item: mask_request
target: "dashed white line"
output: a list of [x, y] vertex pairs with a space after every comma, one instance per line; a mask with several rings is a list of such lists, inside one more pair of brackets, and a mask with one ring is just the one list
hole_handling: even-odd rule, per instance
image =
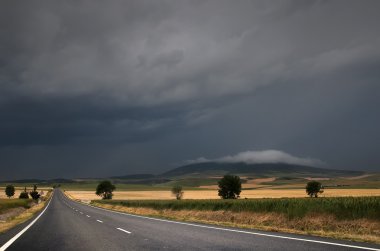
[[85, 216], [89, 218], [91, 216], [87, 215]]
[[121, 228], [116, 228], [116, 229], [126, 233], [129, 234], [131, 234], [131, 232]]
[[83, 214], [83, 212], [80, 212], [80, 214]]
[[103, 223], [103, 221], [99, 220], [95, 220], [98, 222]]
[[345, 247], [357, 249], [377, 251], [380, 251], [380, 249], [362, 246], [345, 244], [327, 241], [323, 241], [303, 238], [291, 237], [279, 235], [262, 233], [256, 232], [245, 231], [241, 230], [216, 227], [205, 225], [194, 224], [192, 223], [181, 222], [150, 217], [130, 214], [128, 213], [120, 212], [102, 208], [93, 206], [92, 205], [82, 204], [100, 210], [111, 212], [118, 214], [125, 215], [133, 217], [147, 219], [155, 221], [166, 222], [176, 224], [185, 225], [202, 228], [211, 229], [222, 231], [226, 231], [231, 232], [247, 234], [261, 236], [276, 238], [307, 242], [314, 243], [329, 245]]

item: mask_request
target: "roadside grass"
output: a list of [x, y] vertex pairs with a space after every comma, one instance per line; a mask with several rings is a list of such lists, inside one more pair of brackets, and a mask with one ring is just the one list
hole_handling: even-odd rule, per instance
[[0, 214], [10, 209], [15, 208], [21, 207], [26, 209], [30, 208], [30, 203], [33, 201], [30, 199], [0, 199]]
[[217, 211], [222, 210], [236, 212], [267, 212], [280, 213], [284, 215], [288, 218], [300, 218], [304, 217], [308, 214], [329, 214], [334, 216], [338, 219], [357, 219], [361, 218], [376, 219], [380, 219], [380, 197], [346, 197], [324, 198], [292, 198], [270, 199], [224, 200], [134, 200], [113, 201], [101, 200], [97, 200], [96, 203], [101, 204], [108, 204], [119, 205], [129, 207], [151, 208], [157, 210], [164, 210], [166, 209], [173, 210]]
[[[12, 208], [16, 209], [21, 207], [17, 205], [19, 205], [23, 206], [25, 210], [22, 210], [21, 213], [11, 217], [5, 221], [4, 222], [0, 222], [0, 233], [3, 233], [19, 224], [20, 224], [30, 219], [37, 213], [41, 211], [49, 200], [51, 196], [51, 190], [47, 192], [40, 204], [35, 204], [32, 200], [14, 199], [9, 199], [15, 201], [2, 204], [4, 200], [0, 200], [1, 208], [3, 205], [6, 209], [3, 212], [7, 210], [12, 210]], [[11, 203], [12, 207], [9, 205], [5, 205]]]
[[96, 200], [91, 202], [93, 205], [113, 210], [134, 214], [183, 221], [204, 223], [235, 227], [311, 235], [356, 241], [372, 242], [380, 244], [380, 197], [350, 197], [328, 198], [305, 198], [271, 199], [227, 200], [188, 200], [178, 201], [174, 200], [126, 201], [114, 201]]

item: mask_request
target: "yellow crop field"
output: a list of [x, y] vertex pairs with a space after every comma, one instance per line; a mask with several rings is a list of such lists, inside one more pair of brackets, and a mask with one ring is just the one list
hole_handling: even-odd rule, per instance
[[[259, 190], [243, 190], [241, 194], [241, 198], [273, 198], [296, 197], [306, 197], [305, 189], [261, 189]], [[170, 191], [114, 191], [114, 200], [147, 200], [152, 199], [157, 200], [174, 199], [174, 197]], [[361, 196], [380, 196], [380, 189], [327, 189], [319, 197], [331, 197], [354, 196], [356, 197]], [[184, 199], [218, 199], [217, 190], [192, 190], [188, 191], [184, 190]], [[75, 199], [84, 200], [93, 200], [100, 199], [100, 197], [96, 195], [94, 191], [65, 191], [68, 195]]]
[[[15, 187], [15, 196], [14, 194], [13, 198], [18, 198], [21, 192], [24, 191], [24, 187]], [[0, 199], [8, 198], [5, 193], [5, 187], [0, 187]], [[46, 193], [52, 188], [44, 187], [38, 187], [37, 191], [39, 192], [43, 191], [44, 194], [48, 194]], [[27, 187], [27, 192], [33, 191], [31, 190], [34, 188], [30, 187]]]

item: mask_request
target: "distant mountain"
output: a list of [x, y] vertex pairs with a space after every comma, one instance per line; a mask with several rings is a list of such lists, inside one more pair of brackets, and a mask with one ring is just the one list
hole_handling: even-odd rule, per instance
[[12, 183], [29, 184], [39, 184], [44, 183], [48, 184], [59, 183], [73, 183], [76, 181], [69, 179], [57, 178], [55, 179], [46, 179], [48, 180], [40, 179], [23, 179], [13, 180], [1, 181], [4, 183]]
[[160, 184], [165, 183], [171, 181], [171, 180], [164, 177], [156, 176], [152, 174], [131, 174], [133, 175], [114, 176], [109, 179], [113, 179], [115, 183], [135, 184], [142, 184], [149, 185]]
[[139, 179], [150, 179], [155, 177], [155, 175], [151, 174], [131, 174], [131, 175], [115, 176], [109, 178], [114, 179], [130, 179], [134, 180]]
[[283, 175], [295, 177], [329, 177], [352, 176], [362, 175], [365, 172], [357, 171], [353, 171], [329, 169], [313, 167], [309, 166], [280, 163], [249, 164], [243, 163], [229, 163], [207, 162], [201, 163], [191, 164], [179, 167], [164, 173], [160, 176], [167, 177], [190, 176], [206, 176], [215, 175], [234, 174], [260, 176], [283, 176]]

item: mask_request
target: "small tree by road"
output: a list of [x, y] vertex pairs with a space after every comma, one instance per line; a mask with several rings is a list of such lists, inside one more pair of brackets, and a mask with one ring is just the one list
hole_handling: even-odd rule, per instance
[[40, 195], [37, 190], [37, 185], [34, 185], [33, 187], [33, 191], [30, 192], [30, 196], [35, 200], [38, 200], [40, 197]]
[[28, 193], [26, 189], [26, 188], [25, 186], [24, 191], [21, 192], [19, 196], [19, 199], [29, 199], [29, 197]]
[[218, 183], [219, 188], [218, 193], [219, 196], [223, 199], [236, 199], [240, 197], [241, 189], [241, 181], [239, 176], [227, 175], [225, 175]]
[[184, 192], [183, 191], [182, 186], [178, 185], [175, 185], [172, 189], [172, 191], [171, 189], [173, 196], [174, 194], [177, 200], [181, 200], [183, 196]]
[[323, 193], [322, 186], [320, 182], [316, 181], [311, 181], [307, 183], [306, 188], [306, 193], [311, 197], [318, 197], [318, 194]]
[[96, 189], [96, 195], [101, 196], [103, 200], [104, 199], [112, 199], [113, 195], [113, 191], [117, 188], [109, 181], [105, 180], [98, 184], [98, 185]]
[[13, 197], [15, 193], [15, 189], [13, 185], [7, 185], [5, 189], [5, 193], [8, 198], [9, 198]]

